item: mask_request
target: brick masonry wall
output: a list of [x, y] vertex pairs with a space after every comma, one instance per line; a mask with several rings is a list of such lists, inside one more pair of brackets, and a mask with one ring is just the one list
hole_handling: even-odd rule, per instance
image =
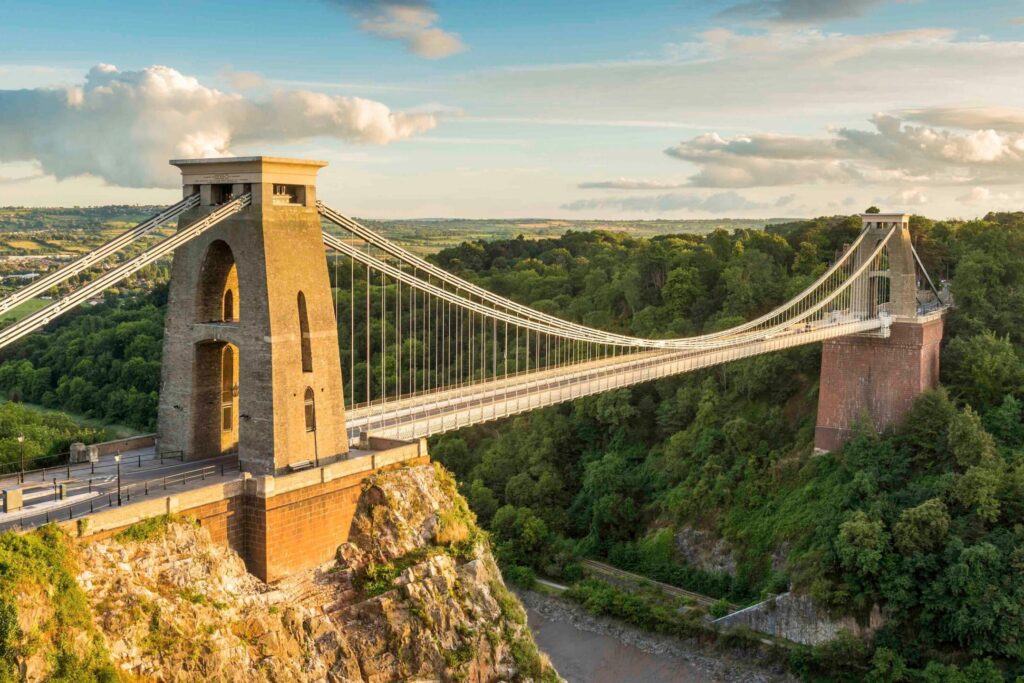
[[849, 336], [823, 342], [815, 447], [827, 451], [838, 449], [853, 436], [858, 424], [866, 421], [878, 432], [900, 422], [909, 410], [915, 398], [921, 393], [938, 385], [939, 375], [939, 353], [943, 330], [943, 318], [938, 317], [922, 322], [894, 322], [888, 339], [863, 336]]
[[[363, 482], [375, 473], [395, 467], [428, 464], [429, 458], [424, 451], [408, 444], [380, 455], [380, 460], [396, 460], [372, 470], [368, 468], [325, 481], [312, 477], [312, 470], [290, 475], [299, 480], [289, 482], [289, 477], [275, 478], [281, 492], [259, 490], [259, 480], [251, 478], [223, 490], [223, 497], [213, 500], [204, 495], [202, 503], [189, 506], [187, 497], [178, 497], [181, 503], [174, 512], [195, 519], [209, 531], [214, 542], [229, 546], [243, 557], [250, 572], [265, 581], [275, 581], [291, 574], [319, 566], [332, 560], [338, 546], [348, 540], [356, 510], [363, 491]], [[88, 540], [101, 540], [111, 537], [134, 523], [167, 511], [165, 500], [159, 499], [113, 511], [119, 518], [87, 534]], [[76, 520], [61, 524], [69, 533], [77, 533]], [[334, 468], [344, 467], [344, 462]]]
[[[362, 492], [363, 480], [388, 466], [297, 489], [269, 497], [247, 496], [245, 504], [246, 536], [246, 560], [249, 571], [267, 581], [274, 581], [295, 572], [306, 570], [324, 564], [334, 558], [338, 546], [348, 540], [353, 520]], [[430, 458], [423, 456], [415, 459], [405, 461], [404, 465], [426, 464]]]

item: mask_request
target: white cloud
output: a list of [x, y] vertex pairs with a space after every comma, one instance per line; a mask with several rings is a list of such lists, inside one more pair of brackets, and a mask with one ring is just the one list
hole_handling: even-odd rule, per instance
[[468, 48], [457, 34], [447, 32], [434, 26], [439, 17], [427, 0], [335, 0], [357, 19], [360, 30], [388, 40], [402, 42], [411, 53], [429, 59], [439, 59], [464, 51]]
[[976, 186], [956, 198], [958, 202], [975, 205], [980, 205], [988, 209], [1011, 208], [1018, 210], [1024, 209], [1024, 192], [1019, 191], [1005, 192], [994, 192], [986, 187]]
[[436, 127], [435, 115], [394, 112], [381, 102], [353, 97], [332, 96], [308, 91], [276, 91], [265, 99], [254, 99], [210, 88], [170, 67], [154, 66], [138, 71], [121, 71], [110, 65], [100, 65], [90, 70], [83, 85], [21, 90], [0, 90], [0, 162], [37, 161], [42, 171], [59, 179], [82, 175], [95, 175], [112, 184], [128, 187], [174, 187], [177, 173], [167, 164], [169, 158], [230, 156], [235, 145], [296, 141], [321, 136], [357, 143], [386, 144]]
[[917, 187], [912, 187], [898, 191], [886, 197], [877, 199], [875, 203], [882, 204], [891, 207], [921, 206], [928, 203], [929, 199], [923, 188]]
[[787, 24], [815, 24], [837, 19], [855, 18], [863, 15], [870, 7], [881, 4], [885, 0], [752, 0], [732, 6], [718, 15], [726, 19], [732, 17], [758, 19]]
[[629, 190], [655, 190], [676, 189], [687, 187], [688, 183], [669, 182], [646, 180], [633, 180], [625, 178], [618, 178], [620, 179], [605, 181], [594, 181], [582, 182], [577, 186], [581, 189], [606, 189]]
[[221, 76], [225, 79], [232, 89], [241, 91], [254, 89], [262, 87], [267, 84], [264, 78], [260, 73], [249, 71], [237, 71], [231, 68], [227, 68], [221, 71]]
[[958, 128], [990, 129], [1019, 132], [1024, 131], [1024, 108], [1018, 108], [999, 106], [976, 106], [972, 107], [956, 106], [936, 106], [923, 108], [902, 110], [897, 114], [904, 119], [936, 126]]
[[988, 188], [977, 186], [972, 188], [967, 192], [957, 197], [957, 201], [973, 204], [978, 204], [987, 203], [992, 198], [992, 193]]
[[893, 115], [877, 114], [871, 118], [874, 130], [839, 128], [826, 137], [809, 137], [762, 134], [743, 135], [727, 138], [711, 133], [698, 136], [665, 150], [668, 155], [695, 164], [699, 169], [688, 181], [691, 186], [714, 187], [744, 187], [834, 183], [940, 182], [944, 183], [987, 182], [1016, 182], [1024, 169], [1024, 133], [996, 131], [992, 129], [953, 131], [935, 127], [910, 125]]
[[0, 175], [0, 186], [7, 186], [28, 183], [38, 179], [44, 178], [45, 174], [41, 172], [38, 172], [33, 174], [21, 176], [6, 176]]
[[658, 120], [727, 127], [750, 126], [751, 106], [756, 107], [759, 126], [792, 128], [795, 122], [849, 120], [851, 116], [916, 107], [990, 103], [997, 92], [1001, 105], [1024, 108], [1024, 90], [1020, 86], [1020, 65], [1024, 59], [1024, 41], [995, 41], [959, 36], [954, 29], [934, 28], [856, 35], [805, 29], [777, 29], [745, 33], [721, 29], [700, 33], [694, 41], [665, 47], [657, 58], [591, 63], [550, 64], [483, 70], [454, 84], [467, 104], [482, 98], [487, 108], [467, 107], [476, 116], [571, 120], [645, 121], [656, 111]]
[[728, 191], [704, 196], [689, 194], [664, 194], [653, 196], [642, 196], [584, 199], [565, 204], [561, 208], [571, 211], [604, 210], [609, 209], [626, 212], [666, 212], [684, 210], [694, 212], [725, 213], [737, 211], [769, 209], [770, 204], [752, 201], [733, 191]]

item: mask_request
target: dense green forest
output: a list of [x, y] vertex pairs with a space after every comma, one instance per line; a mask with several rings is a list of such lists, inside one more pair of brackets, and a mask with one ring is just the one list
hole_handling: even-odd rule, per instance
[[59, 409], [112, 424], [123, 424], [144, 431], [155, 430], [164, 311], [167, 287], [164, 282], [152, 292], [113, 293], [102, 303], [71, 312], [64, 321], [45, 332], [33, 335], [5, 350], [0, 368], [0, 386], [12, 401], [22, 401]]
[[[502, 562], [572, 579], [574, 557], [589, 555], [684, 586], [741, 601], [794, 586], [837, 611], [865, 616], [874, 604], [881, 605], [888, 619], [873, 655], [876, 680], [1003, 680], [994, 667], [1003, 668], [1010, 680], [1024, 672], [1024, 427], [1023, 422], [1024, 214], [994, 214], [973, 222], [933, 222], [915, 217], [911, 231], [931, 274], [950, 277], [958, 306], [947, 321], [942, 373], [944, 388], [921, 397], [906, 424], [888, 435], [862, 434], [840, 453], [811, 456], [820, 347], [814, 346], [752, 359], [612, 393], [436, 438], [432, 453], [455, 471], [474, 510], [490, 528]], [[570, 234], [556, 240], [466, 244], [440, 253], [437, 261], [495, 291], [587, 324], [644, 335], [682, 335], [717, 329], [758, 315], [802, 288], [859, 228], [855, 219], [835, 218], [772, 226], [768, 230], [638, 240], [605, 234]], [[730, 542], [739, 558], [736, 577], [685, 567], [677, 556], [673, 530], [685, 525], [710, 530]]]
[[[811, 450], [821, 347], [813, 346], [759, 357], [607, 394], [435, 438], [431, 452], [453, 470], [510, 575], [536, 572], [573, 581], [579, 557], [590, 556], [676, 584], [743, 603], [794, 586], [838, 612], [863, 616], [879, 604], [888, 618], [871, 652], [852, 651], [847, 675], [833, 668], [831, 678], [924, 681], [996, 681], [1024, 675], [1024, 428], [1021, 417], [1024, 394], [1024, 213], [960, 222], [911, 221], [915, 243], [933, 277], [950, 277], [957, 306], [948, 319], [941, 371], [945, 388], [920, 397], [907, 423], [888, 434], [861, 434], [841, 452], [815, 457]], [[438, 264], [501, 294], [551, 313], [605, 329], [647, 336], [681, 336], [724, 328], [767, 311], [810, 283], [860, 230], [857, 218], [834, 217], [703, 235], [671, 235], [648, 238], [605, 232], [571, 232], [554, 239], [479, 241], [444, 250], [433, 257]], [[4, 352], [0, 384], [12, 397], [143, 428], [154, 426], [165, 286], [150, 296], [121, 293]], [[730, 542], [737, 560], [736, 576], [701, 570], [681, 562], [675, 536], [682, 527], [705, 529]], [[793, 665], [811, 678], [822, 670]]]

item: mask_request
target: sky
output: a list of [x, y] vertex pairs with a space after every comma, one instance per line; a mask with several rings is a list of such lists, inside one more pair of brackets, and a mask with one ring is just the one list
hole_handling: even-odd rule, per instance
[[370, 218], [416, 217], [634, 219], [807, 216], [858, 212], [870, 205], [942, 218], [1024, 209], [1024, 0], [685, 0], [583, 1], [349, 0], [117, 2], [0, 2], [0, 205], [52, 206], [174, 202], [181, 182], [168, 159], [260, 154], [323, 159], [318, 196], [345, 213]]

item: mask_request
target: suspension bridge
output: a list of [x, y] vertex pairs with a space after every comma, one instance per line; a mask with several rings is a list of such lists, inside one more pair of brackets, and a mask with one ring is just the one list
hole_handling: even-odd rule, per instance
[[[347, 535], [362, 479], [380, 468], [427, 458], [424, 437], [607, 391], [736, 360], [813, 343], [823, 343], [822, 372], [815, 445], [826, 451], [842, 445], [865, 416], [879, 430], [900, 421], [917, 394], [937, 384], [942, 318], [949, 297], [935, 287], [914, 250], [906, 214], [864, 214], [862, 231], [809, 286], [790, 300], [741, 325], [686, 338], [642, 338], [591, 327], [546, 314], [482, 288], [403, 248], [316, 199], [316, 176], [323, 162], [265, 157], [171, 161], [182, 173], [183, 199], [93, 251], [0, 300], [1, 314], [55, 287], [64, 292], [43, 308], [0, 330], [0, 349], [11, 345], [158, 260], [173, 257], [163, 343], [157, 451], [174, 453], [181, 464], [146, 474], [140, 455], [134, 493], [143, 511], [132, 517], [97, 512], [94, 500], [60, 508], [70, 516], [91, 514], [100, 528], [115, 528], [137, 518], [186, 508], [245, 558], [253, 572], [267, 580], [330, 558]], [[169, 479], [208, 487], [187, 495], [167, 493]], [[113, 482], [96, 484], [113, 506]], [[191, 461], [221, 469], [189, 471]], [[116, 501], [121, 505], [121, 476], [118, 468]], [[163, 226], [178, 222], [170, 236]]]
[[[863, 231], [816, 281], [792, 299], [748, 323], [708, 334], [678, 339], [640, 338], [596, 329], [548, 315], [488, 291], [425, 260], [312, 197], [313, 186], [278, 181], [258, 210], [264, 214], [301, 209], [304, 223], [316, 221], [317, 249], [326, 246], [334, 276], [331, 288], [325, 279], [309, 288], [331, 303], [330, 337], [341, 374], [334, 414], [326, 414], [304, 390], [301, 402], [303, 427], [322, 432], [325, 422], [345, 423], [344, 440], [353, 445], [368, 434], [407, 441], [606, 391], [756, 355], [852, 335], [886, 338], [895, 320], [913, 320], [942, 309], [945, 305], [909, 242], [907, 215], [865, 214]], [[218, 371], [213, 373], [218, 432], [231, 434], [205, 455], [237, 448], [236, 421], [253, 417], [235, 404], [246, 389], [237, 372], [237, 350], [229, 337], [242, 333], [246, 317], [237, 312], [247, 292], [238, 291], [246, 275], [224, 240], [208, 240], [252, 208], [252, 183], [186, 182], [186, 198], [92, 252], [0, 300], [0, 314], [83, 273], [93, 271], [153, 236], [159, 227], [177, 218], [179, 229], [28, 316], [0, 331], [0, 348], [8, 346], [154, 262], [206, 236], [207, 252], [202, 259], [191, 258], [193, 278], [213, 281], [190, 282], [188, 295], [210, 298], [188, 317], [227, 344], [214, 361]], [[324, 330], [310, 330], [308, 292], [299, 291], [289, 316], [298, 360], [310, 372], [313, 339], [324, 337]], [[207, 171], [214, 162], [237, 166], [248, 162], [244, 159], [177, 163], [186, 171]]]

